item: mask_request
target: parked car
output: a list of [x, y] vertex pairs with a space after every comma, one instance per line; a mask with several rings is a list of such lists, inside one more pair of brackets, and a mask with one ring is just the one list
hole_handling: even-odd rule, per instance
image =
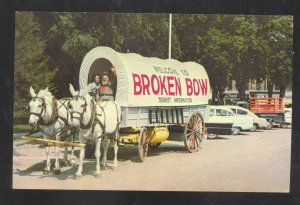
[[258, 116], [249, 110], [242, 107], [236, 106], [226, 106], [229, 108], [236, 114], [239, 115], [244, 115], [252, 117], [254, 122], [253, 131], [254, 131], [258, 128], [271, 129], [272, 126], [266, 119], [258, 117]]
[[284, 111], [285, 122], [290, 124], [291, 126], [292, 120], [292, 108], [285, 108]]
[[205, 123], [213, 123], [218, 124], [216, 123], [223, 124], [232, 124], [232, 134], [237, 135], [241, 131], [248, 130], [252, 130], [253, 128], [254, 122], [252, 117], [240, 115], [236, 115], [232, 110], [225, 106], [215, 106], [211, 105], [206, 107], [204, 116], [205, 120]]

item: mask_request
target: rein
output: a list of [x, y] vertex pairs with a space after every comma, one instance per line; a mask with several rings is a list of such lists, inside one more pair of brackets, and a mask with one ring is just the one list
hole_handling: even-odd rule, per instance
[[44, 98], [43, 98], [36, 96], [31, 98], [33, 99], [31, 100], [36, 101], [37, 100], [42, 102], [42, 108], [40, 112], [40, 113], [31, 112], [28, 114], [32, 115], [35, 115], [39, 117], [40, 119], [41, 117], [41, 116], [46, 106]]
[[[40, 113], [30, 112], [30, 115], [35, 115], [39, 117], [39, 120], [36, 127], [31, 128], [33, 129], [26, 135], [30, 135], [39, 131], [48, 136], [48, 138], [53, 138], [55, 135], [60, 134], [60, 135], [70, 130], [73, 134], [74, 135], [75, 134], [74, 130], [70, 129], [68, 122], [69, 111], [65, 104], [68, 99], [62, 99], [66, 101], [65, 102], [61, 102], [62, 104], [58, 109], [57, 102], [57, 101], [54, 97], [52, 104], [52, 113], [50, 119], [51, 120], [45, 121], [42, 119], [42, 115], [46, 108], [46, 106], [45, 99], [37, 96], [36, 96], [31, 99], [34, 100], [38, 100], [42, 102], [42, 108]], [[60, 119], [64, 122], [65, 126], [56, 132], [55, 132], [51, 135], [44, 131], [40, 126], [49, 126], [57, 122], [58, 119]], [[63, 106], [65, 106], [67, 109], [67, 119], [62, 116], [60, 116], [58, 110]], [[61, 140], [65, 140], [65, 138], [61, 138]], [[35, 131], [33, 130], [36, 129]]]
[[[96, 123], [97, 121], [100, 125], [103, 131], [101, 136], [97, 137], [100, 138], [108, 134], [105, 131], [106, 125], [106, 121], [105, 123], [106, 115], [105, 117], [106, 113], [105, 114], [104, 109], [107, 105], [109, 101], [113, 103], [114, 103], [115, 107], [116, 107], [117, 115], [117, 125], [114, 131], [109, 135], [113, 135], [119, 130], [119, 126], [120, 122], [118, 117], [119, 115], [117, 107], [117, 103], [116, 105], [115, 101], [110, 100], [106, 100], [105, 99], [106, 103], [104, 106], [100, 106], [100, 104], [96, 104], [96, 106], [100, 107], [102, 111], [104, 114], [104, 120], [103, 124], [97, 117], [96, 119]], [[97, 116], [102, 116], [102, 114], [97, 114]], [[118, 139], [111, 139], [113, 140], [117, 140], [118, 142]]]
[[[83, 112], [73, 111], [71, 111], [71, 119], [78, 119], [80, 123], [80, 128], [83, 129], [87, 129], [91, 128], [94, 124], [95, 116], [95, 108], [94, 103], [91, 99], [91, 119], [90, 117], [89, 121], [87, 125], [85, 125], [82, 123], [83, 119], [83, 116], [86, 111], [87, 105], [88, 105], [86, 101], [85, 97], [77, 95], [77, 96], [74, 97], [75, 100], [82, 99], [85, 101], [84, 106]], [[72, 115], [74, 114], [78, 114], [79, 116], [80, 117], [74, 116]]]
[[55, 98], [54, 99], [51, 106], [52, 106], [52, 113], [50, 119], [48, 121], [44, 121], [42, 118], [43, 111], [44, 113], [46, 109], [46, 104], [45, 99], [37, 96], [36, 96], [32, 98], [33, 101], [38, 100], [42, 102], [42, 106], [41, 111], [40, 113], [30, 112], [30, 115], [35, 115], [39, 117], [38, 124], [42, 125], [43, 126], [48, 126], [55, 123], [57, 120], [58, 116], [57, 106], [57, 102]]

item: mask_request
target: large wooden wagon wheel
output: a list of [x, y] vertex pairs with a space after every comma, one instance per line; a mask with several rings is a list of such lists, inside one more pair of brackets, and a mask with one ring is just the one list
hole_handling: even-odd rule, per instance
[[150, 137], [149, 137], [147, 128], [143, 127], [140, 132], [140, 134], [138, 144], [138, 151], [141, 162], [143, 162], [146, 158], [148, 150]]
[[197, 113], [194, 113], [190, 116], [186, 126], [184, 137], [184, 142], [186, 149], [190, 152], [196, 152], [200, 149], [200, 145], [202, 142], [204, 138], [204, 134], [205, 128], [204, 121], [201, 114], [199, 112], [195, 112]]

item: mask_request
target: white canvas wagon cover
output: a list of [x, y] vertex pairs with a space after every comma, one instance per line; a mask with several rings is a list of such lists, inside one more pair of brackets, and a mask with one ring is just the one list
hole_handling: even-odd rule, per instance
[[166, 106], [186, 106], [207, 104], [210, 97], [210, 85], [208, 76], [203, 66], [194, 62], [182, 62], [172, 59], [162, 59], [151, 57], [144, 57], [138, 54], [132, 53], [120, 53], [108, 47], [96, 47], [86, 54], [81, 65], [79, 79], [80, 88], [84, 87], [94, 80], [94, 74], [110, 70], [111, 65], [115, 65], [117, 76], [115, 100], [123, 107], [145, 107], [153, 106], [157, 107]]

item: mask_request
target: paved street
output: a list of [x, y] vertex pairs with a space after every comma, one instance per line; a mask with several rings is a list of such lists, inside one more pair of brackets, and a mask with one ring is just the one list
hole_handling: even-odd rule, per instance
[[[60, 175], [51, 174], [43, 177], [43, 170], [46, 158], [45, 151], [42, 145], [19, 140], [14, 140], [13, 167], [13, 188], [18, 189], [78, 189], [101, 190], [144, 190], [167, 191], [206, 191], [239, 192], [289, 192], [290, 175], [291, 137], [291, 129], [275, 129], [271, 130], [260, 130], [254, 133], [244, 132], [237, 136], [222, 136], [213, 140], [205, 140], [199, 152], [195, 153], [186, 153], [183, 142], [171, 141], [167, 141], [163, 143], [157, 149], [149, 151], [147, 160], [142, 163], [138, 163], [137, 148], [130, 145], [120, 146], [119, 151], [119, 167], [115, 172], [110, 168], [102, 171], [102, 178], [96, 178], [92, 175], [95, 168], [95, 163], [93, 159], [84, 161], [83, 177], [79, 180], [74, 180], [73, 176], [77, 169], [77, 165], [73, 167], [63, 167]], [[113, 149], [109, 149], [109, 165], [112, 165]], [[55, 157], [53, 151], [51, 156]]]

